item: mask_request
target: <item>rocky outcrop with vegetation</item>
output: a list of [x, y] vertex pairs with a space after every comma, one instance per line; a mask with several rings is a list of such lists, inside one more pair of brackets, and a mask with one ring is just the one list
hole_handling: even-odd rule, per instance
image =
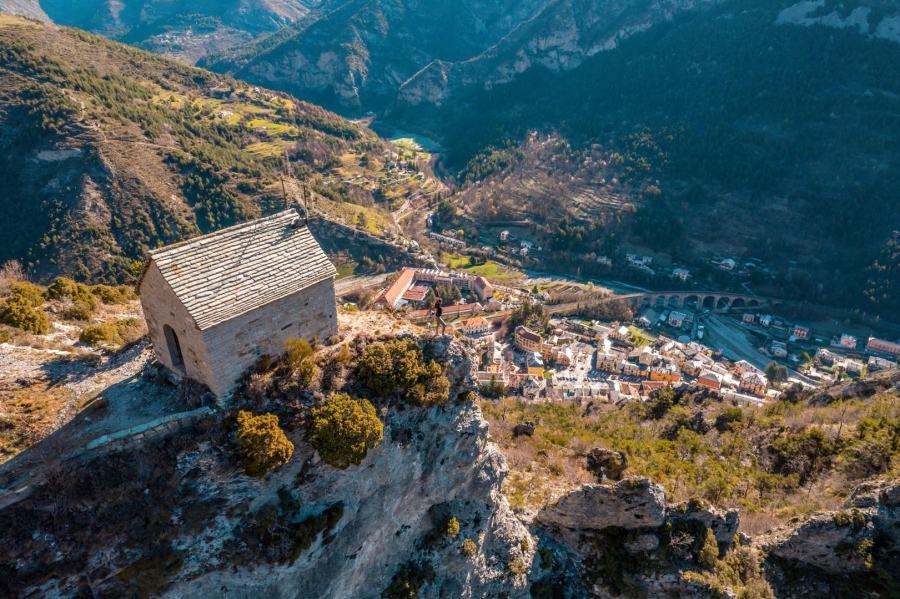
[[[141, 432], [137, 417], [156, 408], [179, 413], [204, 401], [203, 389], [186, 386], [174, 392], [150, 364], [137, 373], [140, 384], [124, 381], [58, 432], [0, 466], [0, 595], [6, 596], [72, 597], [86, 594], [137, 597], [281, 596], [286, 597], [578, 597], [736, 596], [749, 598], [839, 596], [859, 587], [886, 597], [896, 589], [898, 494], [890, 451], [885, 471], [849, 482], [842, 504], [829, 502], [815, 484], [824, 477], [856, 472], [868, 446], [891, 448], [893, 375], [873, 377], [884, 382], [874, 397], [831, 389], [840, 399], [826, 406], [808, 404], [804, 394], [770, 410], [739, 414], [709, 393], [662, 394], [631, 408], [540, 404], [474, 403], [471, 354], [449, 336], [433, 337], [387, 314], [341, 312], [342, 337], [323, 342], [291, 340], [283, 357], [262, 358], [228, 408], [196, 410], [175, 425], [76, 452], [60, 443], [60, 435], [83, 441], [109, 419]], [[744, 450], [733, 463], [714, 452], [734, 452], [748, 435], [763, 456], [775, 451], [766, 468], [781, 468], [779, 459], [807, 477], [803, 487], [759, 494], [735, 483], [724, 490], [718, 482], [755, 455]], [[716, 484], [688, 485], [682, 475], [701, 473], [703, 465], [716, 465]], [[791, 503], [772, 510], [780, 526], [762, 528], [760, 501]], [[750, 469], [752, 484], [795, 480]], [[78, 296], [79, 290], [63, 280], [52, 289]], [[572, 447], [571, 460], [550, 447]], [[820, 465], [805, 459], [814, 450]]]
[[[82, 591], [125, 597], [239, 597], [272, 594], [289, 597], [478, 596], [485, 592], [527, 597], [527, 576], [535, 557], [536, 543], [527, 527], [514, 515], [500, 489], [508, 468], [497, 446], [488, 441], [488, 426], [467, 390], [471, 368], [468, 355], [448, 337], [426, 342], [409, 336], [399, 340], [357, 338], [351, 343], [310, 351], [300, 342], [279, 363], [260, 365], [260, 373], [251, 377], [235, 409], [122, 450], [52, 463], [29, 497], [10, 503], [4, 492], [0, 512], [3, 596], [73, 596]], [[309, 433], [316, 422], [332, 419], [353, 402], [369, 405], [370, 418], [378, 421], [378, 434], [366, 434], [364, 444], [349, 462], [334, 458], [342, 447], [331, 438], [328, 452], [317, 453]], [[389, 367], [357, 378], [356, 364], [381, 353], [391, 356]], [[378, 395], [365, 385], [382, 385]], [[353, 440], [350, 428], [340, 438]]]

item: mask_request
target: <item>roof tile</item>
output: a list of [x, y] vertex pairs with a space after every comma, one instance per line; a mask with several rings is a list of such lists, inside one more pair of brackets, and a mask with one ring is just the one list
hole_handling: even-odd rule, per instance
[[277, 214], [231, 227], [185, 242], [150, 252], [150, 257], [195, 321], [200, 330], [204, 330], [335, 276], [337, 272], [307, 227], [292, 228], [292, 223], [300, 217], [295, 210], [288, 210]]

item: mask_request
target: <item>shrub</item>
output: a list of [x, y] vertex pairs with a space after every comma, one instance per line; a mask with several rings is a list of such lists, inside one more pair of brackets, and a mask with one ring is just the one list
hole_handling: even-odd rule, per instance
[[117, 344], [121, 344], [122, 340], [119, 334], [118, 327], [113, 323], [103, 323], [85, 327], [81, 332], [79, 336], [79, 341], [83, 342], [95, 347], [103, 343]]
[[0, 307], [0, 322], [40, 335], [46, 334], [49, 330], [50, 319], [47, 314], [38, 309], [34, 305], [27, 297], [16, 294], [6, 300]]
[[304, 339], [292, 338], [285, 341], [286, 355], [285, 353], [284, 363], [287, 368], [292, 370], [297, 368], [302, 362], [313, 356], [314, 352], [309, 342]]
[[104, 343], [115, 345], [121, 345], [133, 342], [140, 338], [143, 333], [143, 328], [140, 320], [135, 318], [131, 318], [122, 320], [86, 326], [79, 335], [79, 341], [90, 345], [96, 347]]
[[841, 511], [834, 513], [833, 520], [836, 526], [841, 527], [847, 527], [853, 525], [856, 529], [866, 525], [866, 519], [864, 514], [855, 507], [851, 512]]
[[251, 476], [260, 478], [272, 469], [280, 467], [287, 463], [291, 458], [294, 448], [293, 444], [289, 441], [280, 427], [276, 416], [272, 414], [255, 415], [246, 411], [240, 411], [237, 418], [238, 427], [237, 438], [240, 445], [240, 454], [246, 473]]
[[16, 260], [11, 260], [4, 263], [0, 268], [0, 295], [5, 295], [9, 290], [11, 283], [25, 280], [25, 271], [21, 263]]
[[391, 583], [387, 589], [381, 594], [384, 599], [413, 599], [418, 596], [419, 592], [424, 585], [434, 580], [435, 574], [433, 567], [427, 561], [421, 564], [411, 561], [402, 565], [392, 579]]
[[548, 569], [552, 567], [554, 563], [554, 556], [552, 551], [548, 548], [544, 547], [539, 550], [538, 552], [541, 562], [541, 567], [544, 569]]
[[382, 343], [375, 343], [366, 348], [359, 360], [359, 378], [365, 386], [380, 396], [386, 397], [396, 392], [406, 390], [416, 384], [423, 371], [423, 359], [421, 350], [415, 340], [408, 339], [397, 339]]
[[70, 279], [63, 277], [58, 277], [48, 288], [46, 294], [47, 298], [58, 300], [66, 297], [76, 302], [82, 302], [87, 304], [94, 308], [96, 300], [90, 289], [85, 285], [75, 282]]
[[109, 305], [122, 304], [137, 299], [137, 295], [131, 287], [124, 285], [114, 287], [103, 285], [96, 285], [90, 288], [91, 293], [98, 298], [105, 304]]
[[724, 410], [717, 418], [715, 422], [716, 429], [720, 432], [732, 432], [740, 429], [743, 419], [743, 410], [738, 407], [729, 407]]
[[446, 521], [443, 529], [443, 533], [451, 538], [455, 538], [459, 535], [460, 531], [460, 525], [458, 519], [454, 517], [449, 517]]
[[36, 308], [43, 304], [45, 300], [44, 292], [42, 288], [34, 284], [27, 281], [14, 281], [9, 284], [9, 290], [13, 296], [17, 296], [26, 301], [31, 307]]
[[80, 302], [73, 302], [72, 305], [63, 311], [62, 316], [69, 320], [85, 321], [91, 318], [94, 308], [90, 303]]
[[415, 405], [421, 406], [435, 404], [443, 407], [449, 401], [450, 384], [448, 378], [443, 376], [438, 369], [438, 376], [434, 378], [425, 378], [420, 382], [410, 387], [405, 395], [406, 400]]
[[344, 393], [333, 396], [321, 405], [312, 409], [310, 423], [310, 442], [326, 463], [337, 468], [344, 469], [352, 464], [357, 465], [366, 457], [368, 450], [375, 448], [383, 438], [383, 425], [377, 417], [374, 406], [366, 399], [354, 399]]
[[296, 379], [298, 384], [302, 388], [306, 388], [312, 381], [316, 374], [317, 369], [313, 361], [314, 351], [310, 343], [303, 339], [288, 339], [285, 343], [286, 353], [283, 362], [285, 368], [289, 370]]
[[700, 566], [711, 571], [715, 567], [719, 554], [719, 549], [715, 536], [711, 530], [707, 529], [706, 532], [704, 542], [697, 556], [697, 561]]
[[463, 540], [460, 551], [461, 551], [461, 554], [468, 558], [471, 558], [475, 556], [477, 552], [477, 544], [472, 540], [468, 538]]
[[456, 400], [459, 403], [467, 403], [474, 402], [476, 397], [474, 392], [470, 390], [466, 390], [458, 394]]
[[519, 576], [524, 575], [527, 571], [527, 565], [525, 561], [522, 557], [518, 556], [514, 558], [507, 564], [510, 571], [513, 576]]

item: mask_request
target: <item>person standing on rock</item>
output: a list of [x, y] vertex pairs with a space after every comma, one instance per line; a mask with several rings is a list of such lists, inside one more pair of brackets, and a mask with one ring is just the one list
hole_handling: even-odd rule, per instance
[[434, 307], [431, 313], [435, 315], [435, 334], [437, 334], [438, 326], [441, 325], [442, 327], [441, 335], [444, 335], [446, 331], [446, 323], [442, 317], [442, 301], [440, 297], [435, 300]]

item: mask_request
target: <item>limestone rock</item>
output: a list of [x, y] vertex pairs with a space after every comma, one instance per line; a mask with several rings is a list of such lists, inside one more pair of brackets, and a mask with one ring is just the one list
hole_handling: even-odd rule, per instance
[[688, 503], [687, 510], [684, 514], [680, 514], [675, 511], [670, 512], [670, 516], [673, 521], [682, 520], [691, 520], [701, 522], [707, 529], [711, 529], [719, 543], [732, 544], [740, 523], [739, 511], [735, 509], [725, 511], [711, 506], [695, 506]]
[[666, 506], [663, 487], [645, 478], [625, 480], [611, 486], [592, 484], [564, 496], [555, 504], [544, 507], [536, 517], [536, 521], [558, 535], [572, 547], [576, 546], [579, 532], [589, 530], [601, 530], [614, 526], [629, 530], [662, 526], [665, 520]]
[[533, 436], [536, 427], [534, 423], [529, 421], [525, 421], [514, 426], [512, 433], [514, 438], [520, 436], [524, 435], [529, 436]]
[[834, 573], [866, 570], [866, 565], [856, 549], [862, 546], [863, 542], [874, 538], [875, 528], [871, 521], [871, 513], [861, 512], [865, 517], [864, 524], [855, 524], [842, 525], [835, 519], [835, 513], [827, 512], [815, 514], [797, 527], [777, 535], [763, 546], [770, 554], [783, 559], [794, 560], [803, 564]]
[[848, 572], [864, 572], [870, 568], [866, 563], [867, 552], [866, 547], [876, 540], [882, 547], [881, 551], [886, 554], [900, 549], [900, 484], [868, 483], [855, 488], [845, 503], [845, 509], [837, 512], [823, 512], [817, 513], [793, 528], [778, 532], [760, 541], [763, 548], [775, 556], [836, 575]]
[[626, 550], [631, 553], [640, 553], [654, 550], [658, 547], [660, 542], [658, 537], [656, 535], [648, 534], [642, 534], [644, 535], [639, 535], [632, 541], [624, 543]]
[[624, 471], [628, 465], [626, 456], [619, 452], [602, 448], [594, 448], [587, 454], [587, 470], [597, 475], [600, 480], [607, 478], [611, 480], [620, 480]]

